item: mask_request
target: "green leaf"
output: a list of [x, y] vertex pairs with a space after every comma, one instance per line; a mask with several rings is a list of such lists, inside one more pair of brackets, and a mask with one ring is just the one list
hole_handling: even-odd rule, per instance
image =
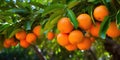
[[23, 9], [19, 9], [13, 8], [14, 9], [7, 10], [7, 12], [18, 13], [27, 13], [27, 10]]
[[63, 15], [59, 15], [51, 21], [50, 24], [54, 25], [55, 24], [56, 24], [61, 17]]
[[94, 2], [96, 0], [88, 0], [88, 2]]
[[75, 6], [80, 2], [77, 1], [73, 1], [68, 4], [68, 8], [71, 8]]
[[62, 15], [64, 14], [64, 10], [60, 10], [56, 11], [53, 15], [52, 13], [49, 19], [50, 21], [57, 17], [57, 16]]
[[42, 30], [47, 30], [48, 26], [49, 26], [51, 21], [49, 20], [48, 20], [45, 25], [44, 29]]
[[0, 32], [4, 30], [10, 26], [9, 24], [5, 24], [5, 25], [0, 26]]
[[10, 38], [14, 36], [15, 34], [16, 33], [22, 29], [14, 29], [10, 34], [8, 38]]
[[90, 14], [93, 24], [95, 24], [95, 21], [93, 17], [93, 6], [91, 6], [90, 9], [91, 13], [90, 11]]
[[117, 28], [120, 30], [120, 10], [118, 10], [116, 17]]
[[25, 21], [24, 26], [26, 31], [27, 30], [31, 30], [31, 28], [33, 21], [29, 20], [31, 21]]
[[42, 15], [43, 16], [44, 16], [52, 12], [56, 12], [57, 10], [61, 10], [65, 8], [65, 5], [64, 4], [60, 4], [56, 3], [58, 4], [53, 4], [45, 8], [45, 10]]
[[10, 26], [5, 30], [4, 34], [5, 32], [5, 38], [9, 38], [10, 34], [13, 32], [16, 27], [14, 26]]
[[88, 6], [87, 9], [88, 13], [91, 17], [92, 22], [95, 26], [95, 21], [93, 15], [94, 6], [92, 5], [90, 6]]
[[111, 20], [109, 16], [107, 16], [103, 19], [105, 20], [101, 23], [100, 27], [99, 36], [103, 39], [107, 38], [106, 37], [106, 32], [109, 26]]
[[55, 27], [58, 21], [62, 16], [63, 15], [60, 15], [55, 18], [50, 22], [50, 26], [48, 26], [48, 31], [49, 31], [53, 29], [53, 27]]
[[55, 25], [56, 27], [56, 25], [58, 21], [62, 16], [63, 15], [60, 15], [56, 17], [51, 21], [49, 19], [44, 28], [44, 31], [47, 31], [45, 30], [50, 31]]
[[67, 14], [70, 19], [70, 20], [73, 24], [73, 25], [75, 28], [76, 30], [78, 27], [78, 22], [75, 15], [73, 11], [69, 9], [67, 9]]

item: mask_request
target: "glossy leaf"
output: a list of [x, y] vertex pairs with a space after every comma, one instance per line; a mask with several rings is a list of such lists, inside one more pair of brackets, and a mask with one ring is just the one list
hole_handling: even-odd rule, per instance
[[14, 36], [15, 34], [16, 33], [22, 29], [14, 29], [10, 34], [8, 38], [10, 38]]
[[67, 14], [70, 19], [70, 20], [73, 24], [73, 25], [75, 28], [76, 30], [78, 27], [78, 22], [75, 15], [73, 11], [69, 9], [67, 9]]
[[118, 10], [116, 17], [117, 28], [120, 30], [120, 10]]
[[9, 24], [5, 24], [5, 25], [0, 26], [0, 32], [4, 30], [10, 26]]
[[109, 16], [107, 16], [103, 19], [105, 20], [101, 23], [100, 27], [99, 36], [103, 39], [107, 38], [106, 37], [106, 32], [109, 26], [111, 20]]
[[68, 8], [71, 8], [75, 6], [80, 2], [77, 1], [73, 1], [68, 4]]
[[93, 15], [93, 8], [94, 10], [93, 6], [89, 6], [87, 9], [88, 9], [88, 13], [90, 14], [91, 18], [92, 21], [95, 26], [95, 21]]
[[25, 21], [24, 26], [26, 31], [27, 30], [31, 30], [31, 27], [33, 22], [31, 21]]
[[53, 4], [51, 5], [46, 8], [45, 9], [45, 10], [42, 15], [43, 16], [44, 16], [52, 12], [56, 12], [57, 10], [61, 10], [65, 8], [64, 4]]
[[14, 26], [9, 26], [4, 33], [5, 33], [5, 37], [8, 38], [9, 38], [10, 34], [14, 31], [16, 27]]
[[56, 24], [61, 17], [63, 15], [60, 15], [58, 16], [51, 21], [50, 24], [54, 25], [55, 24]]
[[60, 15], [58, 16], [51, 21], [50, 23], [51, 27], [50, 25], [47, 31], [49, 31], [53, 29], [56, 25], [58, 21], [62, 16], [63, 15]]
[[62, 16], [60, 15], [56, 17], [51, 21], [48, 21], [45, 26], [44, 28], [45, 32], [46, 30], [49, 31], [55, 26], [56, 26], [56, 25], [58, 21]]
[[50, 21], [57, 17], [57, 16], [62, 15], [64, 14], [64, 10], [60, 10], [56, 11], [53, 15], [52, 13], [49, 19]]

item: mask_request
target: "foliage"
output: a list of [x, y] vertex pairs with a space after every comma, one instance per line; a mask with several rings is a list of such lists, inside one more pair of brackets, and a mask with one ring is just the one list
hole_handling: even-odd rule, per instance
[[[56, 33], [56, 34], [59, 32], [56, 27], [56, 25], [58, 21], [61, 17], [69, 17], [75, 28], [76, 29], [78, 29], [78, 23], [76, 20], [76, 18], [79, 14], [84, 13], [88, 13], [92, 18], [93, 23], [95, 24], [95, 20], [93, 16], [93, 9], [98, 5], [103, 4], [107, 6], [109, 11], [110, 11], [110, 15], [105, 18], [101, 25], [99, 34], [102, 39], [99, 39], [97, 38], [91, 49], [93, 52], [94, 50], [94, 54], [96, 54], [98, 59], [104, 59], [104, 57], [107, 57], [106, 60], [111, 58], [108, 57], [111, 57], [108, 52], [105, 51], [103, 45], [104, 41], [101, 41], [106, 38], [106, 32], [110, 22], [115, 20], [118, 28], [120, 29], [120, 2], [117, 0], [43, 0], [45, 1], [41, 0], [0, 0], [0, 49], [6, 50], [1, 53], [1, 55], [8, 54], [8, 56], [12, 57], [14, 56], [10, 56], [12, 51], [12, 53], [13, 55], [18, 53], [18, 55], [20, 55], [24, 54], [29, 55], [28, 52], [30, 51], [29, 47], [28, 49], [24, 49], [20, 48], [19, 50], [18, 47], [14, 47], [9, 49], [4, 49], [2, 44], [5, 39], [8, 38], [14, 37], [15, 33], [21, 29], [25, 29], [27, 32], [28, 33], [32, 31], [33, 27], [37, 26], [35, 25], [41, 25], [42, 27], [40, 34], [41, 32], [41, 37], [37, 39], [36, 45], [38, 45], [46, 59], [51, 60], [83, 60], [87, 57], [91, 57], [88, 53], [91, 53], [88, 51], [82, 51], [78, 50], [71, 52], [68, 51], [64, 48], [58, 45], [58, 44], [56, 41], [56, 36], [52, 41], [48, 41], [46, 37], [47, 32], [52, 31]], [[32, 56], [34, 55], [37, 56], [34, 53]], [[89, 58], [85, 60], [90, 60]], [[91, 59], [91, 60], [94, 58], [92, 57]], [[21, 52], [21, 49], [23, 50]], [[28, 60], [30, 59], [25, 59]], [[24, 51], [26, 52], [23, 52]]]
[[1, 60], [39, 60], [39, 59], [34, 50], [30, 48], [24, 49], [18, 45], [19, 46], [8, 48], [10, 49], [3, 48], [5, 49], [1, 50], [0, 57]]

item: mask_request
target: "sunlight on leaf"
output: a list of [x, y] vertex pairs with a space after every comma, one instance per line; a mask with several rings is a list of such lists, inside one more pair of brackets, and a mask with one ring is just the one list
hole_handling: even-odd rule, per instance
[[120, 30], [120, 10], [118, 10], [116, 17], [117, 28]]
[[70, 19], [70, 20], [73, 24], [73, 25], [75, 28], [76, 30], [78, 27], [78, 22], [75, 15], [73, 11], [69, 9], [67, 9], [67, 14]]
[[100, 26], [99, 36], [103, 39], [107, 38], [106, 37], [106, 32], [109, 26], [111, 20], [109, 16], [106, 16]]

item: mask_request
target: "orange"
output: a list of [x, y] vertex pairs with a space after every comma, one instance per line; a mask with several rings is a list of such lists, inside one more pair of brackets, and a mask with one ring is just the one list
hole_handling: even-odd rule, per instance
[[61, 18], [58, 22], [57, 25], [58, 30], [60, 30], [60, 32], [65, 33], [70, 33], [73, 29], [73, 25], [71, 23], [69, 18], [65, 17]]
[[20, 46], [24, 48], [27, 48], [31, 45], [25, 40], [20, 40]]
[[4, 47], [7, 48], [11, 47], [11, 43], [15, 42], [14, 41], [14, 38], [8, 38], [10, 39], [5, 39], [4, 43], [3, 44]]
[[10, 44], [14, 42], [14, 38], [8, 38], [10, 39], [5, 39], [6, 44], [10, 45], [12, 45]]
[[33, 29], [33, 33], [37, 36], [39, 37], [40, 35], [41, 26], [39, 25], [35, 26]]
[[94, 37], [90, 37], [90, 39], [92, 43], [95, 42], [95, 38]]
[[95, 37], [99, 37], [100, 24], [101, 23], [96, 22], [96, 23], [95, 27], [93, 24], [92, 27], [90, 29], [90, 34]]
[[33, 33], [28, 33], [26, 37], [26, 41], [29, 43], [32, 43], [36, 41], [36, 35]]
[[73, 51], [77, 49], [77, 46], [74, 44], [68, 44], [70, 45], [66, 45], [65, 48], [69, 51]]
[[5, 48], [10, 48], [12, 46], [8, 44], [7, 44], [4, 40], [3, 45]]
[[10, 45], [15, 46], [19, 43], [16, 41], [15, 41]]
[[116, 37], [120, 36], [120, 29], [119, 31], [115, 22], [111, 22], [107, 31], [107, 35], [112, 38], [116, 38]]
[[57, 36], [57, 41], [59, 45], [64, 46], [68, 45], [69, 44], [68, 35], [69, 34], [63, 33], [59, 33]]
[[91, 47], [92, 43], [90, 39], [85, 37], [84, 39], [83, 37], [83, 41], [77, 44], [77, 47], [81, 50], [87, 50]]
[[47, 37], [48, 40], [52, 40], [54, 37], [54, 33], [52, 32], [48, 32]]
[[86, 30], [90, 28], [92, 24], [92, 22], [91, 17], [87, 14], [80, 14], [77, 18], [77, 19], [79, 23], [79, 28]]
[[78, 30], [76, 30], [72, 31], [69, 35], [69, 42], [72, 44], [76, 44], [82, 41], [83, 35], [83, 33], [82, 32]]
[[26, 32], [23, 30], [20, 31], [15, 34], [16, 39], [20, 40], [24, 40], [26, 37]]
[[107, 17], [109, 14], [109, 12], [106, 6], [104, 5], [101, 5], [97, 6], [94, 10], [93, 15], [95, 19], [99, 21], [103, 21], [106, 15]]

